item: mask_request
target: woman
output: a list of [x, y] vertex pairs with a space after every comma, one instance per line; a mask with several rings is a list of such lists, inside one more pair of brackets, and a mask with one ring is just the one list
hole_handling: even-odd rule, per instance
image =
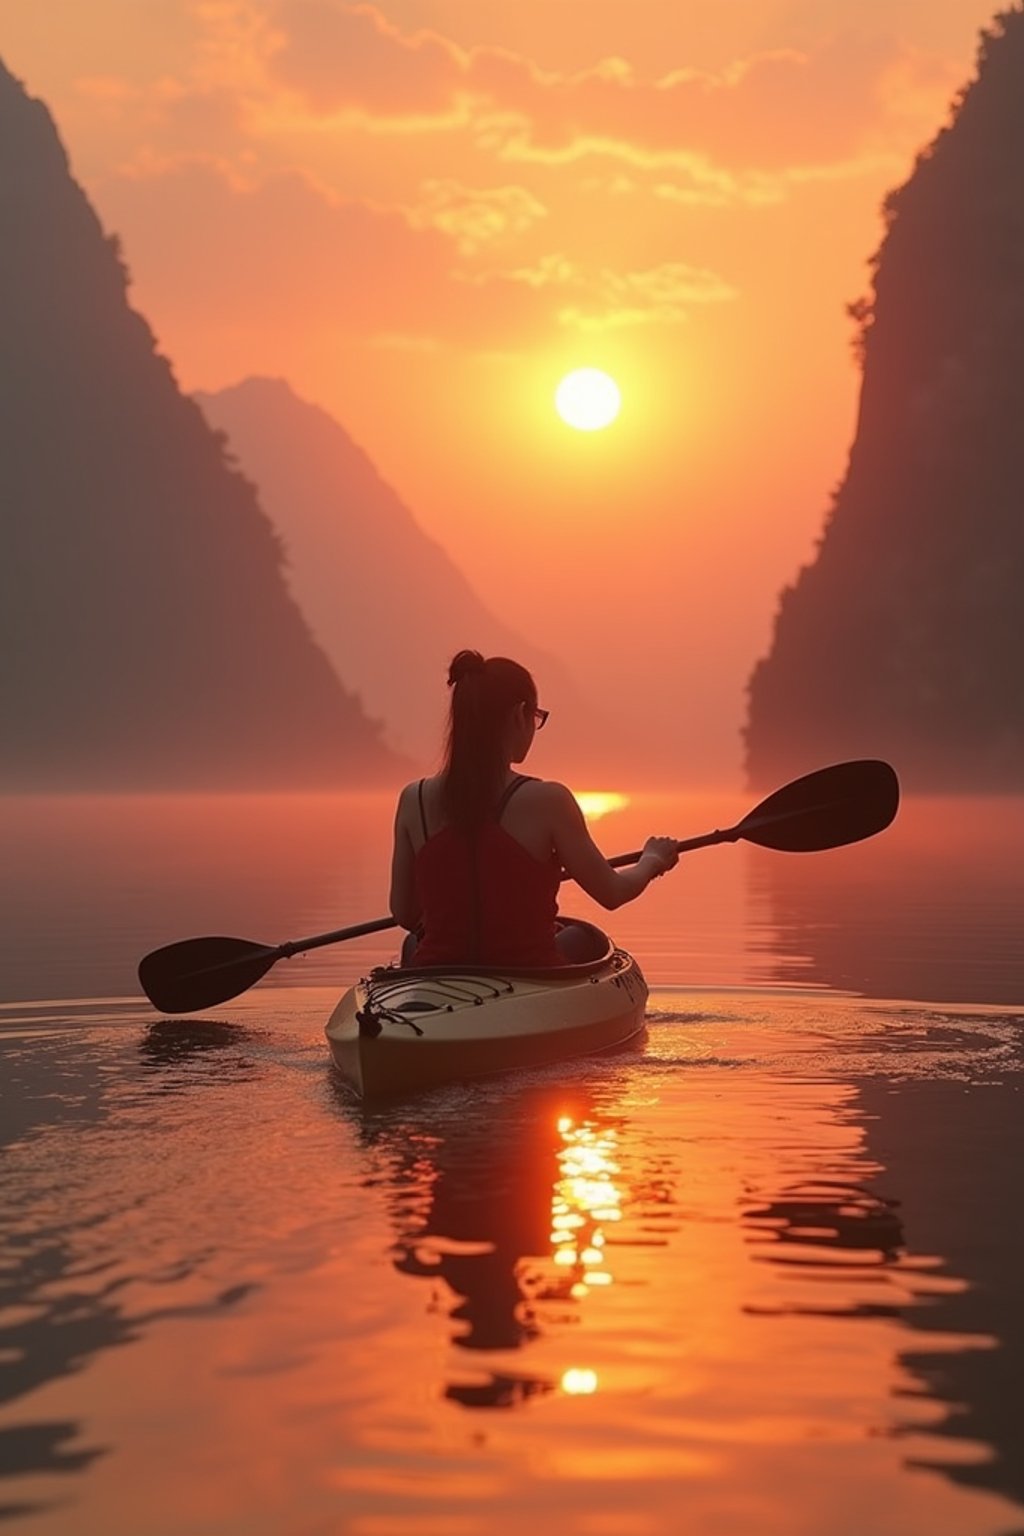
[[538, 708], [537, 690], [529, 672], [512, 660], [463, 649], [453, 658], [447, 680], [452, 693], [444, 766], [438, 774], [404, 787], [397, 806], [390, 897], [391, 914], [419, 940], [403, 949], [403, 963], [421, 966], [474, 963], [512, 967], [547, 967], [571, 962], [573, 929], [565, 929], [561, 948], [556, 935], [557, 896], [562, 869], [602, 906], [611, 910], [638, 897], [652, 879], [676, 865], [678, 856], [672, 838], [649, 837], [638, 862], [622, 872], [614, 870], [591, 839], [577, 801], [563, 784], [517, 775], [511, 766], [524, 761], [549, 712]]

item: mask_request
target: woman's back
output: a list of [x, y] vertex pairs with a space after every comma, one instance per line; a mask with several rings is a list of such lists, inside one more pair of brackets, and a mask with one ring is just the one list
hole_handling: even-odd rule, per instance
[[443, 786], [439, 777], [418, 784], [412, 839], [415, 851], [414, 874], [416, 892], [423, 918], [423, 931], [413, 959], [417, 966], [472, 963], [522, 967], [564, 964], [554, 940], [561, 867], [537, 811], [533, 780], [515, 776], [494, 808], [494, 815], [471, 832], [443, 822]]

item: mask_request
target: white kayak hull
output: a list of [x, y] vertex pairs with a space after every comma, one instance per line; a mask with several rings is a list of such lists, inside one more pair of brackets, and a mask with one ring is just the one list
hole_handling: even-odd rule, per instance
[[346, 991], [325, 1027], [333, 1061], [348, 1084], [365, 1100], [412, 1093], [445, 1084], [556, 1062], [619, 1048], [643, 1032], [648, 987], [633, 956], [612, 946], [598, 929], [580, 923], [594, 939], [599, 958], [550, 970], [420, 969], [380, 968]]

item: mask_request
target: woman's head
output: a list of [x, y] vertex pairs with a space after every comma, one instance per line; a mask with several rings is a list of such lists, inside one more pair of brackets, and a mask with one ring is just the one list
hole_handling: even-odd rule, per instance
[[444, 769], [444, 794], [446, 818], [453, 824], [465, 827], [478, 825], [492, 813], [509, 763], [524, 760], [536, 730], [537, 690], [531, 674], [517, 662], [504, 657], [484, 658], [478, 651], [462, 650], [452, 660], [448, 675], [451, 697]]

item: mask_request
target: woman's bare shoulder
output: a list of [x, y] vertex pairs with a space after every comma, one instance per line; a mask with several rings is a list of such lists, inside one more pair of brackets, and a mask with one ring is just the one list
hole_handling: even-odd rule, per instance
[[535, 804], [544, 806], [553, 812], [564, 811], [577, 804], [569, 787], [559, 781], [536, 778], [528, 780], [521, 791], [522, 795], [528, 795]]
[[425, 793], [430, 781], [429, 779], [418, 779], [405, 784], [399, 792], [397, 799], [397, 814], [402, 817], [417, 809], [422, 785], [422, 789]]
[[425, 794], [439, 789], [442, 776], [438, 774], [425, 776], [412, 781], [403, 786], [399, 793], [399, 800], [408, 799], [417, 800], [422, 785]]
[[422, 828], [421, 805], [428, 822], [435, 823], [440, 813], [441, 797], [441, 774], [437, 774], [412, 781], [404, 786], [398, 796], [396, 816], [398, 822], [412, 833]]

